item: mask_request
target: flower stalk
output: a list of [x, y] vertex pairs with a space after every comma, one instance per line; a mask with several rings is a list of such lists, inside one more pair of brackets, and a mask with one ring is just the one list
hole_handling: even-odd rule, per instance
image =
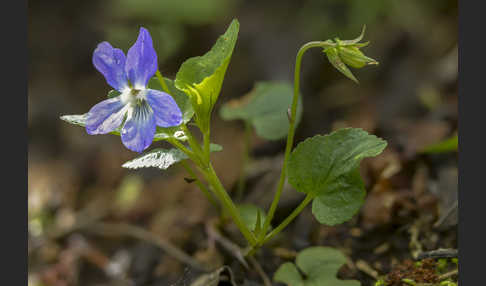
[[305, 52], [310, 49], [318, 47], [323, 48], [333, 45], [328, 41], [313, 41], [305, 44], [300, 48], [297, 54], [294, 72], [294, 91], [290, 113], [289, 128], [286, 146], [284, 155], [284, 159], [280, 176], [276, 192], [263, 226], [258, 238], [258, 245], [262, 246], [265, 240], [265, 235], [271, 223], [280, 199], [286, 179], [286, 170], [288, 161], [293, 144], [295, 132], [297, 107], [300, 87], [300, 74], [302, 58]]

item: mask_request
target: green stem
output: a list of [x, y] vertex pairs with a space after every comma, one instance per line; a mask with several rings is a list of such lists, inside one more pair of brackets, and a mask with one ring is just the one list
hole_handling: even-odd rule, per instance
[[251, 134], [251, 126], [249, 122], [245, 121], [245, 127], [242, 158], [241, 169], [242, 170], [240, 175], [237, 187], [237, 192], [236, 197], [239, 201], [240, 200], [242, 196], [245, 189], [246, 179], [246, 170], [249, 159], [250, 146]]
[[163, 89], [166, 93], [170, 94], [170, 92], [166, 84], [162, 75], [158, 69], [156, 72], [156, 76], [160, 83]]
[[193, 135], [187, 127], [187, 125], [183, 124], [182, 123], [181, 128], [182, 130], [186, 136], [187, 136], [189, 145], [193, 151], [197, 155], [197, 160], [192, 160], [198, 164], [203, 165], [205, 165], [205, 163], [203, 159], [199, 156], [204, 153], [203, 152], [199, 143], [194, 137]]
[[[188, 137], [189, 144], [193, 151], [188, 150], [183, 144], [181, 144], [176, 140], [167, 140], [182, 151], [186, 153], [194, 162], [199, 161], [199, 159], [195, 160], [195, 158], [198, 158], [197, 154], [200, 154], [200, 150], [199, 145], [195, 139], [194, 138], [192, 134], [188, 129], [186, 125], [186, 124], [182, 123], [181, 128], [186, 136]], [[156, 72], [156, 76], [160, 83], [163, 90], [169, 94], [170, 94], [170, 92], [168, 88], [162, 75], [158, 69]]]
[[186, 154], [192, 161], [196, 162], [200, 161], [199, 157], [191, 150], [174, 138], [168, 138], [167, 141], [180, 150]]
[[253, 256], [257, 249], [269, 240], [279, 233], [292, 222], [295, 217], [300, 214], [307, 205], [313, 200], [314, 196], [308, 195], [304, 198], [304, 199], [285, 220], [267, 235], [264, 239], [258, 240], [256, 245], [249, 248], [250, 249], [246, 252], [245, 256]]
[[256, 239], [254, 235], [248, 228], [243, 221], [239, 212], [237, 208], [223, 186], [216, 174], [210, 162], [209, 165], [206, 169], [202, 169], [202, 172], [205, 176], [208, 182], [212, 187], [215, 192], [216, 197], [218, 198], [223, 206], [228, 212], [232, 219], [248, 242], [252, 246], [256, 244]]
[[208, 129], [207, 131], [203, 133], [203, 151], [205, 162], [208, 163], [210, 162], [210, 130]]
[[[215, 196], [219, 199], [224, 208], [228, 211], [233, 220], [250, 245], [254, 245], [256, 243], [256, 239], [252, 232], [247, 227], [244, 223], [237, 208], [224, 188], [216, 174], [210, 162], [210, 132], [208, 127], [203, 134], [203, 149], [202, 149], [184, 123], [180, 127], [188, 138], [188, 143], [192, 150], [187, 149], [185, 146], [175, 139], [169, 139], [168, 141], [187, 155], [194, 162], [198, 165], [215, 192]], [[198, 186], [207, 196], [212, 203], [215, 203], [209, 192], [205, 187], [198, 179], [188, 165], [183, 162], [183, 165], [191, 176], [195, 178]], [[170, 94], [170, 92], [159, 70], [157, 70], [156, 75], [164, 91]], [[200, 158], [201, 153], [204, 157]]]
[[318, 41], [314, 41], [305, 44], [300, 48], [297, 54], [294, 72], [294, 91], [291, 108], [291, 114], [289, 120], [289, 128], [283, 164], [277, 188], [277, 190], [269, 210], [263, 227], [258, 239], [259, 242], [264, 241], [264, 237], [270, 225], [279, 202], [286, 178], [286, 174], [287, 164], [293, 144], [295, 132], [295, 127], [297, 107], [299, 95], [300, 83], [300, 73], [302, 57], [307, 50], [311, 48], [318, 47], [322, 48], [330, 43]]
[[305, 207], [314, 199], [314, 195], [307, 195], [304, 199], [289, 216], [266, 236], [260, 244], [261, 245], [262, 245], [269, 240], [282, 231], [288, 224], [292, 222], [295, 217], [302, 212]]

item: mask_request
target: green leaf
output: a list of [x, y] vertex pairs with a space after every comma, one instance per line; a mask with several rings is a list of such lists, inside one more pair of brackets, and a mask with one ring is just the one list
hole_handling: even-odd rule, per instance
[[288, 180], [291, 185], [299, 191], [309, 194], [318, 195], [326, 191], [331, 183], [339, 177], [345, 175], [349, 172], [356, 169], [363, 158], [375, 156], [381, 153], [387, 144], [385, 141], [373, 135], [369, 135], [366, 131], [356, 128], [345, 128], [333, 132], [324, 136], [318, 135], [301, 142], [293, 151], [290, 156], [288, 164]]
[[345, 286], [351, 286], [360, 285], [360, 282], [353, 280], [346, 281], [337, 279], [336, 275], [339, 270], [347, 261], [346, 257], [338, 250], [327, 247], [310, 247], [300, 252], [296, 259], [296, 264], [307, 276], [307, 285], [322, 285]]
[[262, 212], [259, 210], [257, 210], [257, 217], [256, 219], [254, 233], [255, 233], [257, 237], [258, 235], [262, 229], [263, 225], [262, 224]]
[[214, 46], [205, 55], [191, 58], [185, 61], [181, 66], [176, 75], [175, 86], [189, 95], [196, 114], [196, 122], [204, 129], [209, 128], [210, 115], [213, 107], [219, 95], [222, 85], [226, 70], [229, 64], [237, 39], [239, 28], [239, 23], [235, 18], [225, 33], [219, 37]]
[[[142, 168], [155, 167], [164, 170], [177, 163], [183, 160], [188, 159], [187, 155], [178, 149], [172, 148], [170, 149], [156, 148], [141, 155], [123, 164], [122, 167], [130, 169], [137, 169]], [[211, 152], [221, 151], [223, 147], [217, 144], [211, 143], [210, 148]]]
[[363, 204], [366, 193], [364, 185], [359, 172], [359, 167], [357, 169], [339, 177], [327, 186], [325, 191], [314, 199], [312, 205], [312, 212], [314, 216], [321, 224], [334, 225], [342, 223], [351, 219], [353, 215], [355, 215]]
[[[223, 119], [228, 120], [240, 119], [248, 122], [254, 127], [257, 134], [261, 137], [270, 140], [275, 140], [283, 138], [287, 135], [289, 126], [288, 109], [292, 105], [293, 92], [293, 88], [288, 82], [270, 81], [256, 82], [254, 89], [242, 97], [228, 102], [220, 109], [220, 115]], [[296, 124], [298, 124], [302, 116], [302, 103], [299, 97], [296, 119]]]
[[219, 152], [223, 150], [223, 147], [221, 145], [213, 143], [210, 143], [210, 152]]
[[[274, 276], [274, 280], [278, 282], [282, 282], [290, 286], [320, 286], [324, 285], [341, 286], [359, 286], [361, 282], [354, 280], [341, 280], [336, 277], [339, 270], [347, 261], [346, 257], [339, 251], [335, 249], [327, 247], [310, 247], [300, 252], [296, 258], [296, 267], [291, 263], [286, 263], [280, 266]], [[305, 279], [304, 280], [296, 268], [298, 267], [305, 275]]]
[[430, 145], [424, 148], [423, 153], [429, 153], [433, 154], [436, 153], [440, 153], [453, 152], [458, 150], [458, 135], [454, 136], [446, 139], [438, 143]]
[[[251, 231], [255, 231], [257, 228], [261, 229], [266, 218], [265, 212], [259, 207], [252, 204], [239, 204], [238, 207], [242, 220]], [[260, 216], [260, 226], [257, 225], [258, 220], [258, 216]]]
[[284, 283], [290, 286], [296, 286], [305, 285], [303, 280], [298, 270], [294, 264], [295, 263], [288, 262], [283, 264], [282, 264], [275, 273], [273, 279], [274, 281]]

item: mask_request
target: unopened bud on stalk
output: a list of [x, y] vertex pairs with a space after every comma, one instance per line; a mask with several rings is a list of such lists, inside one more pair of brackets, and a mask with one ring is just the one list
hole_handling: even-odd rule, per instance
[[345, 64], [354, 68], [361, 68], [365, 66], [366, 65], [377, 65], [378, 63], [377, 61], [364, 55], [359, 49], [358, 47], [354, 46], [345, 46], [343, 47], [339, 47], [338, 49], [338, 53], [340, 57]]
[[336, 38], [334, 43], [324, 48], [323, 52], [327, 55], [328, 59], [333, 66], [347, 77], [354, 81], [358, 84], [358, 81], [348, 68], [348, 66], [355, 68], [361, 68], [367, 65], [376, 65], [379, 63], [377, 61], [371, 58], [366, 56], [361, 52], [360, 48], [368, 45], [368, 42], [360, 43], [358, 42], [363, 38], [365, 30], [365, 26], [364, 25], [362, 32], [358, 38], [351, 40], [340, 40]]

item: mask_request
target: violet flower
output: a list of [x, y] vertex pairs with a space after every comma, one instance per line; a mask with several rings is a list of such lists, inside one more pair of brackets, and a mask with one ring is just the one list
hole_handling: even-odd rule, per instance
[[108, 84], [121, 93], [120, 95], [103, 101], [92, 107], [88, 113], [86, 123], [86, 130], [88, 134], [104, 134], [112, 132], [123, 124], [121, 131], [121, 139], [124, 145], [132, 151], [141, 152], [151, 145], [157, 126], [166, 127], [178, 126], [182, 121], [182, 113], [173, 98], [168, 94], [164, 92], [147, 88], [147, 83], [157, 70], [157, 56], [149, 32], [142, 26], [135, 44], [129, 49], [126, 57], [122, 50], [113, 47], [107, 42], [100, 43], [94, 52], [92, 61], [97, 70], [102, 73]]

